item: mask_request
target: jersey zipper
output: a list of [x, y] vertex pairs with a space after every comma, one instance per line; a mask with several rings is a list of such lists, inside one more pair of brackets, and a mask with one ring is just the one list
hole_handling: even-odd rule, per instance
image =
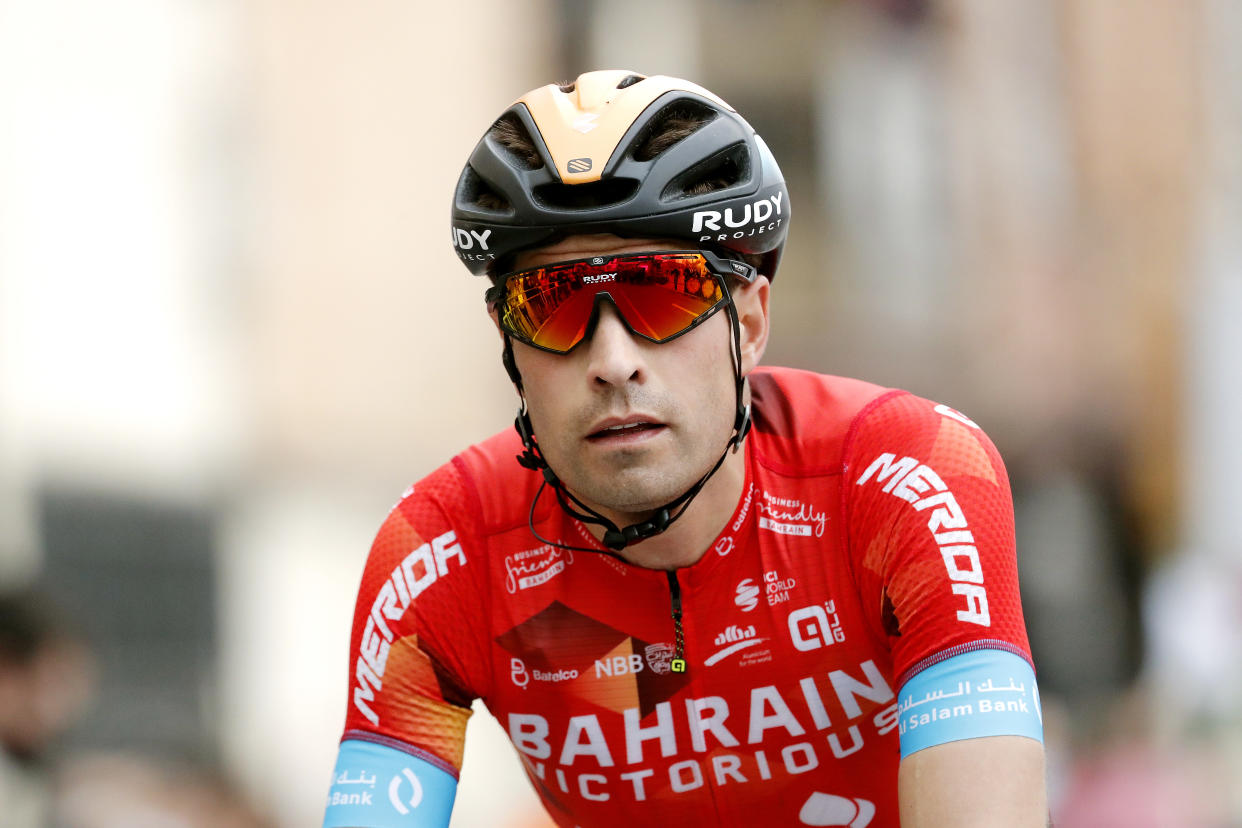
[[675, 653], [670, 665], [671, 671], [675, 673], [685, 673], [687, 668], [685, 657], [684, 633], [682, 623], [683, 610], [680, 584], [675, 570], [667, 570], [666, 575], [668, 580], [671, 600], [671, 613], [674, 624], [675, 638]]

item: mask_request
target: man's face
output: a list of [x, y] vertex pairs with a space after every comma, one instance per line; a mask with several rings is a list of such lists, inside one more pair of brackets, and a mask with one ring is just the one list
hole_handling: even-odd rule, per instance
[[[605, 512], [633, 514], [649, 511], [679, 496], [710, 469], [724, 450], [732, 432], [736, 408], [730, 322], [723, 308], [701, 325], [661, 345], [631, 334], [610, 302], [602, 302], [595, 332], [568, 354], [554, 354], [513, 341], [514, 356], [522, 378], [535, 435], [550, 466], [574, 494]], [[596, 235], [575, 237], [523, 255], [515, 266], [525, 268], [561, 261], [631, 252], [684, 249], [686, 245]], [[729, 286], [741, 307], [762, 305], [762, 334], [757, 348], [748, 339], [743, 346], [743, 369], [747, 372], [757, 361], [766, 337], [766, 278], [744, 290], [733, 284]], [[744, 312], [743, 334], [758, 325]]]

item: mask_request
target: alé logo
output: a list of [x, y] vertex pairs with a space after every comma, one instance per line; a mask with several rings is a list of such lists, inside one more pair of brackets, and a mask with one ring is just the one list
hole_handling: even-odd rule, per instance
[[875, 805], [870, 801], [859, 798], [848, 798], [814, 791], [800, 810], [799, 817], [801, 824], [811, 826], [846, 826], [850, 828], [865, 828], [871, 823], [876, 811]]

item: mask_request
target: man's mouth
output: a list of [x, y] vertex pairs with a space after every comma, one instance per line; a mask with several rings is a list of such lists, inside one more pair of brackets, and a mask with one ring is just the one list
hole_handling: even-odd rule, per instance
[[643, 439], [667, 428], [663, 424], [645, 420], [612, 423], [601, 427], [587, 435], [587, 440], [597, 443], [610, 442], [629, 442]]

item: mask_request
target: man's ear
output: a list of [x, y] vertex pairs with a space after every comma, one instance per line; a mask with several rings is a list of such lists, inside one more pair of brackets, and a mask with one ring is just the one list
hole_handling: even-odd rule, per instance
[[743, 375], [749, 374], [759, 363], [765, 351], [769, 332], [769, 305], [770, 283], [766, 276], [758, 275], [753, 283], [744, 285], [733, 291], [732, 297], [737, 312], [740, 330], [741, 362]]

